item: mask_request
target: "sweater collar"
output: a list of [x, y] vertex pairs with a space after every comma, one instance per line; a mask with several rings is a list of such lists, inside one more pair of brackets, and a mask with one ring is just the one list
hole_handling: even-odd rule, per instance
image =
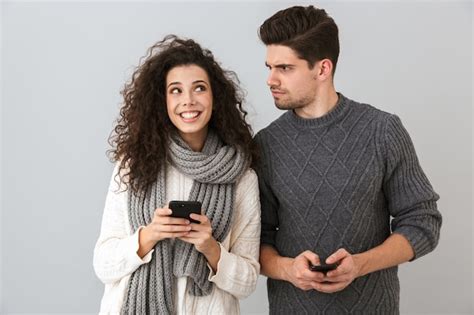
[[338, 100], [336, 104], [329, 112], [322, 116], [317, 118], [303, 118], [297, 115], [293, 110], [289, 110], [286, 116], [289, 121], [296, 126], [301, 127], [321, 127], [326, 126], [339, 119], [346, 111], [349, 108], [348, 103], [348, 99], [338, 92]]

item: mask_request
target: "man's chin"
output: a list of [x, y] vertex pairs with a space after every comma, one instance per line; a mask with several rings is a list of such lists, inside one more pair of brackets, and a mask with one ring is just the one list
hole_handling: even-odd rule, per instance
[[277, 102], [275, 100], [275, 105], [278, 109], [283, 110], [287, 110], [295, 108], [291, 105], [292, 104]]

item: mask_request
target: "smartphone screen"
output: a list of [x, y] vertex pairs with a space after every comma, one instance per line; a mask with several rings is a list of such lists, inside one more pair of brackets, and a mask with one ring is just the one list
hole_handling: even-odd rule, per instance
[[176, 201], [170, 201], [169, 203], [169, 207], [172, 211], [171, 217], [172, 216], [173, 217], [184, 218], [189, 220], [193, 223], [201, 223], [198, 221], [194, 220], [190, 218], [190, 214], [192, 213], [201, 214], [202, 205], [201, 202], [197, 201], [178, 201], [174, 200]]
[[326, 273], [329, 271], [336, 269], [338, 265], [339, 264], [336, 263], [332, 264], [328, 264], [314, 265], [310, 265], [310, 270], [313, 271], [321, 272]]

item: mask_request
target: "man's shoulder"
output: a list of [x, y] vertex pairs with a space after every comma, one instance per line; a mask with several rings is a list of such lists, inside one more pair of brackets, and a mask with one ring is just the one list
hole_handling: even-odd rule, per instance
[[270, 124], [263, 128], [259, 131], [257, 133], [255, 136], [256, 141], [257, 141], [262, 144], [266, 142], [267, 142], [269, 134], [274, 134], [274, 133], [285, 125], [286, 117], [289, 114], [287, 110], [286, 112], [281, 115], [276, 119], [270, 123]]
[[365, 115], [372, 116], [375, 121], [381, 121], [385, 122], [388, 118], [392, 116], [393, 114], [378, 108], [370, 104], [357, 101], [350, 99], [346, 97], [349, 103], [349, 107], [351, 108], [353, 114], [362, 113]]

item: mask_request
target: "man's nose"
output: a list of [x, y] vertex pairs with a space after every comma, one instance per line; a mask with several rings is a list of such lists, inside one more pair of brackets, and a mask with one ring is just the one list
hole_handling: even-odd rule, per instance
[[279, 81], [276, 76], [274, 72], [271, 70], [268, 76], [267, 81], [267, 85], [271, 87], [273, 86], [277, 86], [279, 85]]

